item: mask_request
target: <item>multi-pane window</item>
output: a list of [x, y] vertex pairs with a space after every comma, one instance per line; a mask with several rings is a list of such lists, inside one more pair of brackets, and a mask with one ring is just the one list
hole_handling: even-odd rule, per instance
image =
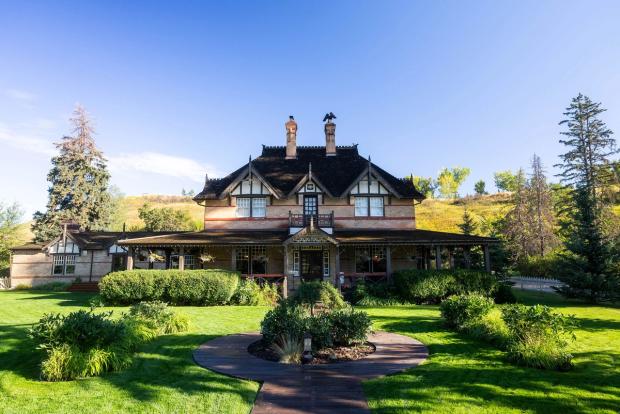
[[355, 216], [368, 216], [368, 197], [355, 197]]
[[293, 271], [295, 275], [299, 275], [300, 267], [300, 251], [298, 250], [294, 250], [293, 253]]
[[380, 217], [384, 216], [384, 201], [383, 197], [355, 197], [355, 216], [363, 217], [366, 216], [376, 217]]
[[237, 206], [236, 209], [236, 216], [239, 217], [251, 217], [251, 198], [244, 198], [238, 197], [236, 201]]
[[370, 216], [376, 217], [380, 217], [384, 215], [384, 201], [383, 197], [369, 197], [370, 212]]
[[268, 261], [265, 246], [244, 246], [242, 247], [237, 247], [235, 255], [236, 270], [243, 274], [267, 274], [267, 263]]
[[329, 250], [323, 250], [323, 276], [328, 277], [329, 275]]
[[355, 259], [356, 273], [377, 273], [386, 272], [386, 251], [385, 247], [379, 246], [370, 246], [366, 247], [359, 247], [355, 249]]
[[[184, 269], [194, 269], [195, 267], [195, 256], [190, 254], [186, 254], [188, 255], [183, 255], [184, 259]], [[170, 266], [168, 266], [172, 269], [179, 269], [179, 255], [177, 254], [174, 254], [170, 255]]]
[[267, 199], [264, 197], [255, 197], [251, 198], [247, 197], [237, 197], [236, 202], [236, 217], [266, 217], [266, 211]]
[[265, 217], [266, 215], [266, 198], [252, 198], [252, 217]]
[[75, 273], [76, 255], [53, 255], [53, 275], [71, 275]]
[[184, 268], [187, 269], [195, 269], [195, 263], [196, 263], [194, 255], [184, 255]]

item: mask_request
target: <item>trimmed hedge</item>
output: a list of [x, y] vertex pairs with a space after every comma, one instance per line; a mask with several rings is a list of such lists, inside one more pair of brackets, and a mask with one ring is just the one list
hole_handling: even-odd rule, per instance
[[235, 292], [239, 283], [239, 275], [235, 272], [224, 270], [146, 270], [138, 269], [111, 273], [105, 276], [99, 284], [101, 296], [106, 303], [118, 305], [127, 305], [134, 304], [144, 301], [162, 301], [177, 305], [194, 305], [205, 306], [224, 305], [228, 303]]
[[394, 283], [397, 291], [404, 301], [416, 303], [438, 303], [443, 299], [449, 296], [458, 294], [479, 293], [485, 295], [492, 295], [497, 288], [498, 282], [497, 278], [493, 275], [489, 273], [480, 271], [460, 269], [458, 270], [428, 270], [409, 269], [399, 271], [394, 274]]

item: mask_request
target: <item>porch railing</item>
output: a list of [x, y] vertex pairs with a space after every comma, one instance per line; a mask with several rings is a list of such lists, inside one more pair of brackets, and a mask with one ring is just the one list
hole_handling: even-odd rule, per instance
[[310, 225], [312, 219], [314, 219], [314, 223], [317, 227], [324, 228], [330, 228], [334, 226], [334, 212], [326, 214], [307, 215], [303, 214], [294, 214], [289, 210], [289, 227], [305, 227]]

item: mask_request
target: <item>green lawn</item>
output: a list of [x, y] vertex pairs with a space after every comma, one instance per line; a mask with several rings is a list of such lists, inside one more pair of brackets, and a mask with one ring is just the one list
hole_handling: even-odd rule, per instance
[[[259, 387], [257, 383], [234, 379], [208, 371], [193, 364], [192, 352], [198, 345], [218, 336], [256, 329], [266, 309], [258, 307], [211, 307], [207, 308], [187, 307], [181, 310], [191, 316], [194, 327], [190, 333], [164, 336], [147, 345], [137, 357], [133, 366], [126, 371], [72, 382], [48, 383], [38, 381], [38, 363], [40, 358], [25, 334], [25, 329], [46, 312], [70, 312], [87, 303], [89, 295], [64, 292], [60, 293], [14, 292], [0, 292], [0, 410], [1, 414], [18, 413], [142, 413], [249, 413]], [[115, 308], [115, 312], [121, 312], [124, 308]]]
[[[576, 368], [568, 373], [552, 372], [516, 367], [504, 361], [501, 353], [494, 348], [443, 329], [436, 306], [415, 306], [367, 309], [378, 328], [413, 336], [428, 345], [432, 356], [425, 364], [405, 373], [368, 382], [365, 388], [371, 407], [381, 413], [431, 412], [444, 413], [513, 412], [563, 413], [584, 412], [617, 412], [620, 408], [620, 309], [585, 305], [578, 302], [567, 302], [553, 295], [529, 293], [520, 297], [525, 303], [547, 303], [564, 312], [576, 314], [581, 324], [574, 349]], [[194, 327], [190, 333], [162, 337], [145, 347], [131, 368], [123, 372], [66, 383], [44, 383], [37, 380], [39, 356], [25, 336], [25, 329], [45, 312], [68, 312], [86, 304], [89, 294], [17, 292], [0, 292], [0, 413], [53, 413], [164, 412], [249, 413], [259, 384], [225, 377], [197, 367], [191, 359], [191, 353], [199, 344], [217, 336], [256, 329], [266, 309], [257, 307], [181, 308], [192, 317]]]
[[518, 367], [505, 362], [502, 353], [490, 346], [444, 329], [436, 306], [397, 307], [367, 310], [376, 322], [375, 327], [412, 336], [426, 344], [430, 351], [430, 359], [423, 365], [406, 373], [368, 382], [365, 388], [371, 407], [377, 413], [407, 413], [411, 412], [448, 413], [504, 413], [508, 412], [555, 413], [596, 413], [601, 412], [618, 413], [620, 408], [620, 309], [587, 305], [577, 302], [567, 302], [554, 294], [519, 293], [520, 300], [527, 304], [543, 303], [556, 307], [560, 312], [576, 314], [581, 327], [576, 331], [577, 341], [572, 349], [576, 366], [572, 372], [557, 372]]

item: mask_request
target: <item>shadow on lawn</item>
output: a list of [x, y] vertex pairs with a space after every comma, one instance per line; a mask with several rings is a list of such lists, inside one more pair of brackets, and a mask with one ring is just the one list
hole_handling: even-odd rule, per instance
[[39, 364], [44, 355], [43, 351], [36, 349], [34, 343], [27, 337], [27, 330], [32, 324], [21, 324], [17, 325], [0, 325], [0, 369], [13, 372], [18, 375], [31, 380], [39, 380]]
[[137, 354], [131, 367], [124, 371], [105, 375], [100, 378], [118, 388], [130, 393], [133, 398], [140, 401], [149, 401], [157, 399], [159, 392], [167, 388], [189, 395], [205, 393], [221, 393], [236, 394], [250, 404], [255, 399], [256, 389], [250, 381], [244, 381], [215, 373], [198, 366], [193, 360], [193, 351], [201, 344], [215, 338], [220, 335], [180, 334], [160, 337], [147, 345]]
[[[18, 297], [17, 300], [55, 300], [55, 305], [64, 306], [87, 306], [90, 299], [95, 296], [95, 293], [73, 292], [61, 292], [45, 291], [27, 290], [28, 296]], [[10, 291], [8, 293], [22, 293], [25, 291]]]

